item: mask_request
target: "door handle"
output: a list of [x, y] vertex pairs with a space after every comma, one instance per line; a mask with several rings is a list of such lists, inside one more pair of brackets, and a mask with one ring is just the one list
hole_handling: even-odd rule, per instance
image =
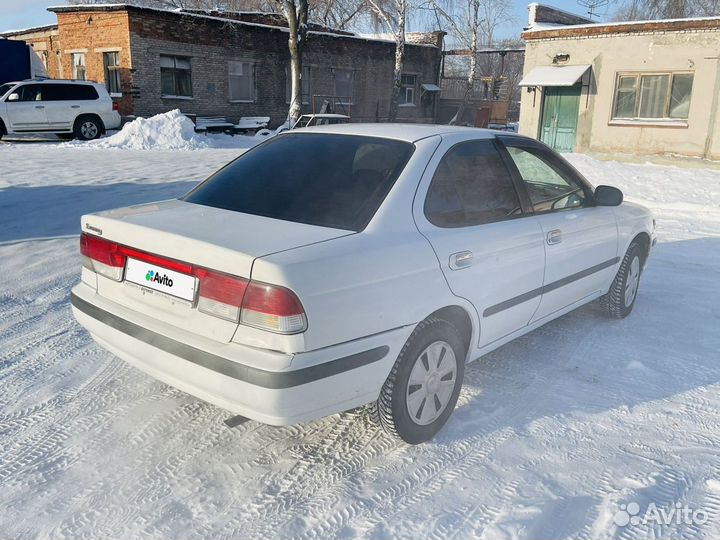
[[562, 232], [559, 228], [548, 232], [546, 238], [548, 245], [558, 244], [562, 242]]
[[76, 109], [81, 107], [78, 105], [72, 105], [71, 108]]
[[34, 107], [37, 109], [44, 109], [45, 107], [41, 105], [38, 105]]
[[464, 251], [458, 252], [450, 255], [449, 263], [449, 267], [453, 270], [457, 270], [465, 268], [471, 266], [473, 261], [473, 256], [472, 251]]

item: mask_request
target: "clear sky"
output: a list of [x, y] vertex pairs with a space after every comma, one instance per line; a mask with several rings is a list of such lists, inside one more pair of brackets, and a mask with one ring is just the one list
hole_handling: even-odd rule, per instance
[[[0, 0], [0, 31], [26, 28], [55, 22], [55, 15], [46, 11], [46, 7], [65, 4], [65, 0]], [[500, 31], [498, 37], [503, 38], [518, 37], [527, 20], [527, 6], [529, 2], [525, 0], [513, 0], [513, 11], [515, 15], [515, 19], [512, 24], [505, 25]], [[546, 0], [544, 3], [572, 12], [580, 14], [584, 14], [584, 8], [578, 5], [576, 0]], [[607, 18], [607, 13], [601, 14], [601, 19]]]

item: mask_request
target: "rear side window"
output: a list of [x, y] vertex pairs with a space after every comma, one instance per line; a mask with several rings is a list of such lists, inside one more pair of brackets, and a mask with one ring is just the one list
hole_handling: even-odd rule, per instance
[[43, 84], [43, 101], [70, 101], [97, 100], [99, 96], [96, 90], [93, 86], [85, 84]]
[[406, 142], [370, 137], [330, 134], [284, 134], [252, 149], [213, 175], [182, 199], [188, 202], [283, 220], [356, 231], [364, 229], [387, 195], [414, 150], [414, 146]]
[[424, 208], [427, 219], [436, 226], [446, 228], [474, 226], [502, 220], [522, 213], [519, 199], [509, 172], [495, 146], [491, 140], [478, 140], [461, 143], [451, 148], [442, 159], [435, 172], [426, 199]]

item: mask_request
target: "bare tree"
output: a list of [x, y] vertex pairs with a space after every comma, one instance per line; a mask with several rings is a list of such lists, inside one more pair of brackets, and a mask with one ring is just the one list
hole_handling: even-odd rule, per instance
[[617, 21], [660, 19], [669, 19], [720, 15], [720, 0], [626, 0], [621, 2], [613, 17]]
[[408, 13], [408, 6], [409, 0], [367, 0], [374, 21], [385, 27], [387, 31], [391, 33], [395, 42], [393, 81], [388, 117], [388, 121], [392, 122], [396, 120], [398, 112], [406, 37], [406, 28]]
[[320, 24], [329, 28], [344, 30], [348, 29], [355, 25], [362, 15], [367, 14], [367, 4], [366, 0], [310, 0], [309, 11], [309, 19], [313, 22]]
[[453, 124], [461, 121], [466, 107], [470, 100], [478, 74], [481, 67], [490, 68], [487, 64], [493, 60], [486, 55], [484, 62], [486, 66], [480, 66], [478, 51], [482, 49], [493, 45], [496, 31], [499, 26], [512, 20], [510, 0], [459, 0], [455, 2], [444, 0], [428, 0], [432, 9], [436, 12], [437, 16], [448, 25], [452, 41], [454, 45], [464, 49], [469, 59], [469, 67], [467, 71], [466, 87], [461, 104], [450, 123]]
[[308, 31], [308, 15], [309, 9], [308, 0], [273, 0], [281, 10], [287, 22], [289, 30], [288, 45], [290, 56], [291, 100], [287, 119], [292, 123], [301, 117], [302, 111], [302, 55]]

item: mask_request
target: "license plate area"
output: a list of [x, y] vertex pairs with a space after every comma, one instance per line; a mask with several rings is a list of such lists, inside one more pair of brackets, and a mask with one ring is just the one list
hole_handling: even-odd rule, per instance
[[152, 263], [142, 261], [128, 257], [127, 259], [125, 273], [125, 280], [145, 288], [188, 301], [193, 302], [195, 298], [196, 286], [197, 281], [194, 276], [174, 271]]

